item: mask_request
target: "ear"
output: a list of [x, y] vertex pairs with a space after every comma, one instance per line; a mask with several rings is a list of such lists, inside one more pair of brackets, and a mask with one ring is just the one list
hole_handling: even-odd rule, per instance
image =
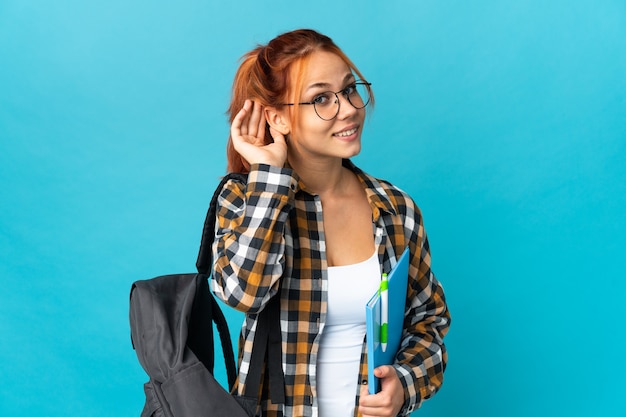
[[288, 135], [291, 131], [291, 125], [289, 116], [287, 112], [283, 110], [278, 110], [273, 107], [265, 107], [264, 109], [266, 121], [271, 127], [279, 132], [283, 135]]

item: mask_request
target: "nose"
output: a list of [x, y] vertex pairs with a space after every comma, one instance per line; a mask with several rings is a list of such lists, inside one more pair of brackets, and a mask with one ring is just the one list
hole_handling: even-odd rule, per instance
[[340, 93], [336, 94], [337, 98], [337, 102], [339, 107], [337, 117], [339, 119], [345, 119], [350, 117], [358, 111], [350, 102], [347, 97]]

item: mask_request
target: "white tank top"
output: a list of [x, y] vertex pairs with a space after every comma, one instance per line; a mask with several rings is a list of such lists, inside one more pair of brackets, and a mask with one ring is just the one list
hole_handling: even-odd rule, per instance
[[361, 353], [366, 330], [365, 319], [365, 305], [380, 286], [380, 268], [377, 251], [367, 260], [353, 265], [328, 267], [328, 304], [327, 315], [321, 338], [317, 362], [317, 394], [319, 417], [352, 417], [354, 412]]

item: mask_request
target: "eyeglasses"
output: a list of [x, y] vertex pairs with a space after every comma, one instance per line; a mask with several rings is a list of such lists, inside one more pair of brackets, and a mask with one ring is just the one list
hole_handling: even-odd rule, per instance
[[316, 113], [321, 119], [328, 121], [333, 119], [338, 115], [340, 108], [340, 100], [338, 94], [343, 95], [352, 106], [357, 109], [362, 109], [371, 101], [371, 83], [363, 81], [358, 81], [350, 84], [341, 90], [337, 92], [328, 91], [317, 94], [311, 102], [289, 103], [283, 105], [313, 105]]

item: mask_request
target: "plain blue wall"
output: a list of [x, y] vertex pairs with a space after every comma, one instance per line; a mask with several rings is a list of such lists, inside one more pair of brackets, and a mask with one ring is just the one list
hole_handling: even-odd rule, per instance
[[[339, 2], [165, 1], [3, 0], [0, 7], [0, 414], [9, 416], [137, 416], [142, 408], [144, 375], [129, 342], [128, 293], [132, 281], [161, 274], [193, 270], [201, 226], [210, 194], [224, 168], [224, 144], [229, 130], [224, 113], [237, 60], [246, 50], [286, 30], [308, 26], [329, 34], [351, 57], [373, 84], [378, 99], [356, 164], [409, 190], [423, 210], [432, 248], [434, 269], [446, 288], [454, 322], [447, 340], [451, 359], [442, 391], [414, 414], [424, 416], [626, 416], [625, 234], [626, 184], [626, 3], [622, 0], [433, 1]], [[240, 316], [229, 315], [234, 330]]]

